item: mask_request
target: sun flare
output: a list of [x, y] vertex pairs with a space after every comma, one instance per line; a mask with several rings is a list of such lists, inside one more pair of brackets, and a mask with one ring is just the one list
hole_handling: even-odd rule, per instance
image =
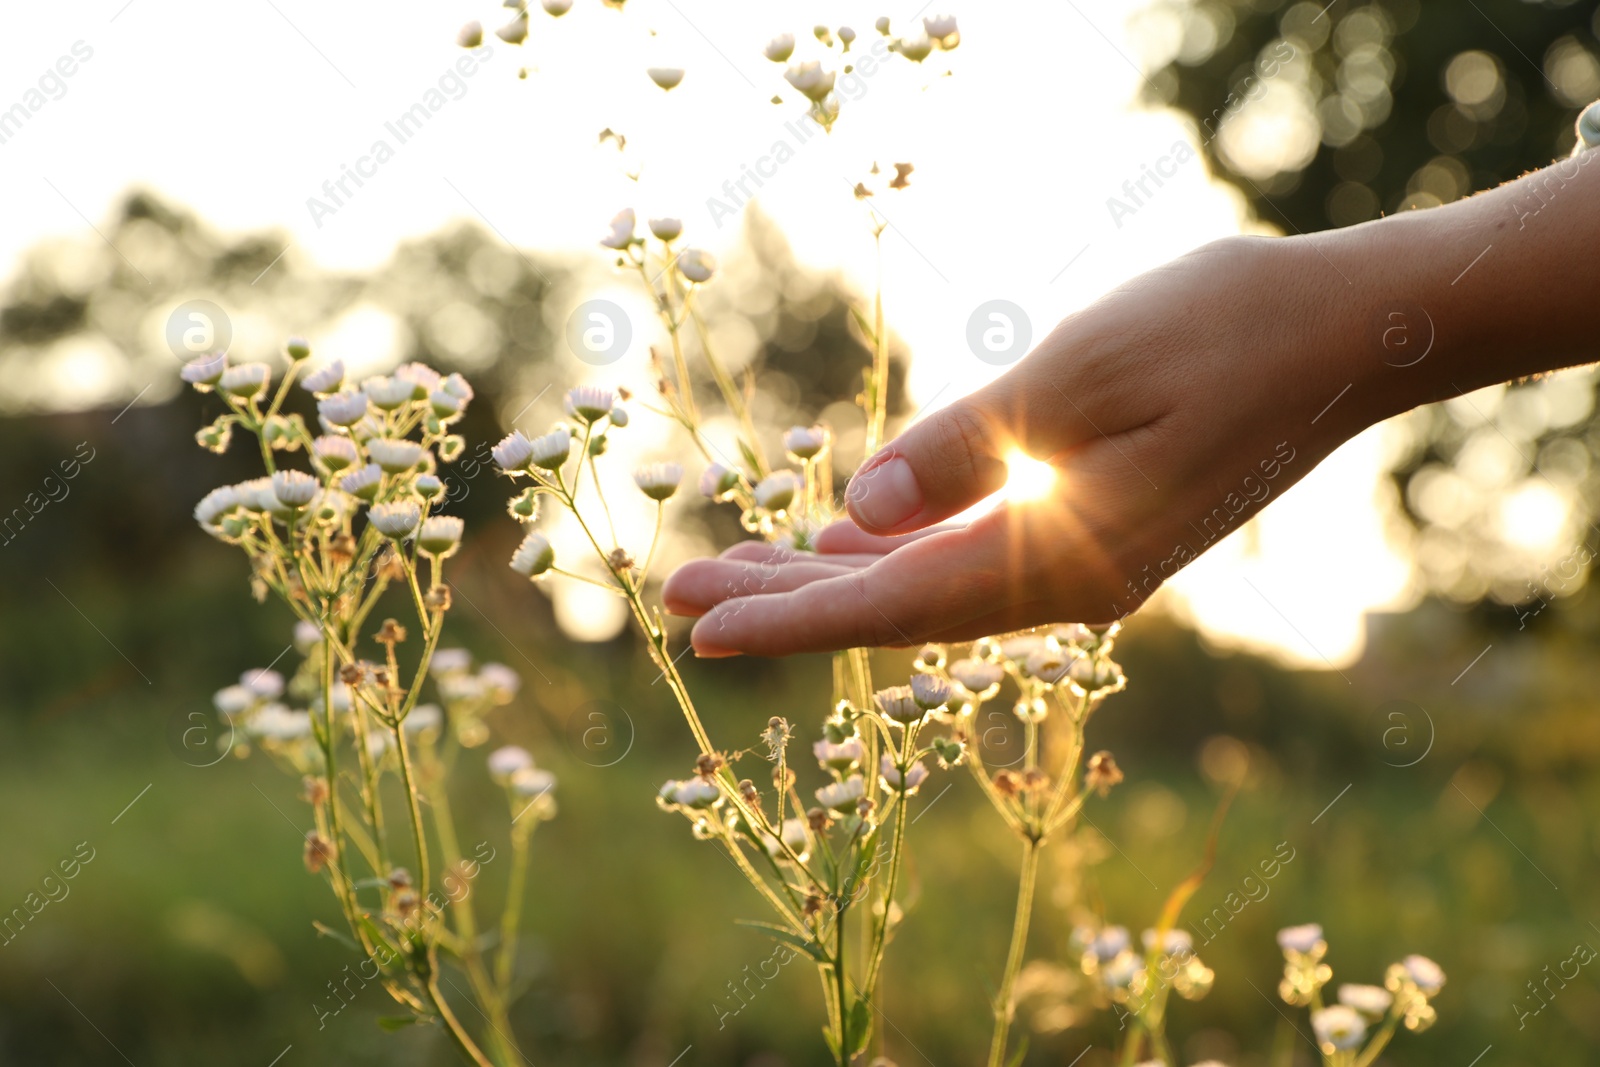
[[1006, 456], [1008, 477], [1004, 492], [1006, 500], [1017, 502], [1039, 500], [1048, 495], [1054, 487], [1057, 477], [1057, 470], [1048, 463], [1033, 458], [1020, 451], [1013, 451]]

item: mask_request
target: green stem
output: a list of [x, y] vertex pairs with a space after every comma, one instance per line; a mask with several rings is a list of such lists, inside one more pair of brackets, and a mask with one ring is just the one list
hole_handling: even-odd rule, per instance
[[1034, 893], [1036, 884], [1040, 845], [1036, 840], [1029, 838], [1024, 840], [1024, 849], [1016, 908], [1010, 945], [1001, 984], [994, 1004], [994, 1030], [987, 1062], [989, 1067], [1002, 1067], [1010, 1025], [1014, 1014], [1014, 987], [1024, 958]]

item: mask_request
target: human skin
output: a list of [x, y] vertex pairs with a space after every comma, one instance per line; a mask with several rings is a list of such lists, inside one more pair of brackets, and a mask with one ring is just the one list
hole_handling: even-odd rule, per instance
[[[912, 426], [863, 464], [845, 493], [849, 517], [820, 532], [813, 555], [753, 542], [683, 566], [669, 578], [662, 595], [670, 613], [699, 617], [691, 636], [697, 656], [770, 655], [961, 640], [1057, 621], [1106, 622], [1134, 611], [1160, 584], [1216, 540], [1209, 534], [1226, 520], [1230, 532], [1362, 429], [1411, 408], [1497, 383], [1600, 358], [1593, 313], [1600, 296], [1600, 151], [1592, 151], [1463, 201], [1314, 235], [1224, 238], [1134, 279], [1059, 324], [1032, 352], [996, 381]], [[963, 527], [939, 525], [1004, 487], [1006, 455], [1016, 449], [1051, 462], [1059, 477], [1045, 500], [1005, 503]]]

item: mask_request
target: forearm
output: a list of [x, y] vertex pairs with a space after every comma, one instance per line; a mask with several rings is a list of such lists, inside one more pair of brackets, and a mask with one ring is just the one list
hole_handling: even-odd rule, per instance
[[1600, 338], [1592, 315], [1600, 296], [1600, 151], [1591, 151], [1474, 197], [1441, 208], [1405, 213], [1341, 231], [1295, 239], [1315, 246], [1303, 254], [1310, 272], [1321, 266], [1329, 282], [1322, 291], [1332, 327], [1346, 332], [1354, 414], [1369, 423], [1421, 404], [1523, 376], [1600, 359]]

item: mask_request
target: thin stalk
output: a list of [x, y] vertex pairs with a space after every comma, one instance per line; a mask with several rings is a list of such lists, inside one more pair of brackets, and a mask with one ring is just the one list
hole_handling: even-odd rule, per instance
[[1006, 1049], [1008, 1034], [1014, 1011], [1013, 1003], [1015, 984], [1025, 953], [1034, 892], [1036, 885], [1040, 846], [1036, 840], [1029, 838], [1024, 840], [1024, 848], [1016, 908], [1009, 950], [1000, 988], [994, 1006], [994, 1029], [987, 1063], [989, 1067], [1002, 1067]]
[[495, 966], [495, 982], [503, 996], [510, 989], [522, 903], [531, 834], [535, 823], [529, 823], [520, 828], [514, 826], [512, 832], [512, 862], [507, 891], [507, 896], [501, 920], [501, 943]]

